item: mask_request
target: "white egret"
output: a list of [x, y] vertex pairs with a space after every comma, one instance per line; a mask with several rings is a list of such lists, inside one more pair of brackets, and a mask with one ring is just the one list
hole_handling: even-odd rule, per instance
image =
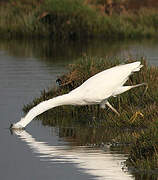
[[10, 128], [14, 128], [16, 129], [23, 128], [32, 121], [35, 117], [44, 112], [48, 110], [57, 106], [66, 105], [85, 105], [100, 104], [100, 108], [105, 108], [105, 104], [106, 105], [119, 115], [119, 114], [115, 108], [108, 102], [108, 98], [112, 96], [116, 96], [132, 88], [138, 87], [144, 85], [146, 85], [146, 83], [136, 84], [138, 85], [127, 86], [123, 86], [125, 82], [126, 82], [131, 74], [140, 70], [140, 69], [143, 65], [140, 64], [142, 63], [138, 61], [136, 62], [130, 63], [116, 66], [103, 71], [91, 77], [87, 80], [80, 86], [66, 94], [44, 101], [34, 107], [28, 112], [24, 118], [23, 118], [18, 122], [14, 124], [12, 124]]

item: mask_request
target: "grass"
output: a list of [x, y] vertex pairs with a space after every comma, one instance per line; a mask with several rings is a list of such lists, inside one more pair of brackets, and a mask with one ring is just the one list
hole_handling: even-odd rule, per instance
[[157, 170], [158, 166], [158, 133], [157, 124], [144, 132], [143, 130], [135, 140], [132, 145], [130, 150], [130, 154], [127, 161], [127, 165], [135, 169], [139, 169], [145, 171]]
[[40, 7], [39, 1], [37, 0], [33, 1], [33, 0], [26, 1], [22, 1], [14, 0], [15, 1], [10, 1], [10, 2], [0, 7], [0, 33], [2, 36], [2, 38], [5, 34], [5, 37], [9, 38], [14, 37], [37, 37], [42, 36], [44, 37], [47, 32], [47, 29], [39, 22], [37, 18]]
[[[137, 9], [137, 13], [134, 11], [130, 11], [129, 6], [125, 12], [118, 13], [117, 10], [120, 6], [114, 5], [112, 6], [113, 12], [110, 16], [105, 11], [103, 11], [97, 7], [106, 7], [102, 1], [97, 1], [92, 3], [90, 0], [89, 2], [82, 0], [44, 0], [46, 1], [38, 0], [28, 0], [30, 1], [22, 0], [13, 0], [8, 3], [4, 3], [0, 8], [0, 31], [1, 37], [6, 37], [10, 38], [14, 37], [47, 38], [62, 40], [93, 38], [120, 39], [147, 37], [153, 37], [157, 36], [158, 18], [157, 9], [149, 8], [145, 7]], [[119, 1], [113, 1], [112, 0], [113, 4], [119, 4], [123, 2]]]
[[[75, 139], [77, 145], [95, 145], [99, 146], [110, 141], [114, 146], [118, 144], [125, 145], [123, 149], [126, 153], [130, 153], [126, 163], [128, 167], [132, 167], [147, 171], [158, 169], [158, 148], [157, 144], [158, 134], [158, 130], [157, 126], [158, 122], [158, 71], [158, 67], [148, 66], [146, 60], [143, 58], [139, 59], [144, 65], [140, 72], [134, 73], [127, 82], [127, 84], [136, 84], [144, 82], [148, 83], [149, 88], [143, 96], [144, 88], [142, 87], [136, 88], [126, 92], [116, 98], [111, 98], [109, 100], [116, 109], [120, 112], [121, 116], [119, 117], [110, 110], [108, 109], [104, 110], [100, 109], [98, 105], [88, 106], [60, 106], [48, 111], [39, 117], [44, 125], [59, 126], [59, 133], [61, 137], [67, 137]], [[47, 90], [43, 90], [40, 97], [36, 98], [29, 104], [25, 106], [23, 110], [26, 112], [31, 108], [40, 102], [68, 92], [82, 84], [87, 79], [93, 75], [101, 71], [124, 61], [117, 58], [113, 61], [107, 58], [90, 57], [84, 56], [74, 64], [69, 64], [69, 72], [59, 77], [62, 83], [59, 87], [55, 87]], [[132, 118], [134, 114], [139, 111], [144, 115], [139, 115], [134, 118]], [[135, 58], [127, 61], [135, 61]]]

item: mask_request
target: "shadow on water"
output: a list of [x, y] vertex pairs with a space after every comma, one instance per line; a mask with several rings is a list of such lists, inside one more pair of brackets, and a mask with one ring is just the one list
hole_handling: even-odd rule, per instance
[[55, 116], [50, 112], [43, 113], [45, 114], [39, 116], [39, 120], [41, 120], [43, 125], [45, 126], [49, 126], [58, 128], [58, 136], [68, 142], [72, 145], [77, 146], [101, 147], [108, 146], [113, 149], [119, 149], [117, 150], [124, 148], [125, 153], [128, 149], [128, 144], [129, 144], [131, 140], [131, 136], [129, 135], [135, 131], [131, 129], [121, 129], [114, 127], [106, 127], [102, 121], [103, 120], [96, 119], [93, 117], [88, 115], [84, 117], [81, 114], [80, 116], [76, 115], [65, 114], [61, 113], [62, 115], [58, 114]]

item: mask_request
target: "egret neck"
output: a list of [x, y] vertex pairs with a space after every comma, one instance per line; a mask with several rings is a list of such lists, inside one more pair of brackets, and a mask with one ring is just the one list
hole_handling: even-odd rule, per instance
[[37, 116], [40, 114], [41, 114], [46, 111], [55, 107], [63, 105], [75, 105], [76, 99], [77, 98], [73, 96], [69, 93], [67, 94], [66, 94], [59, 96], [53, 98], [42, 102], [34, 107], [27, 113], [25, 117], [21, 118], [22, 119], [18, 122], [14, 124], [13, 124], [12, 128], [23, 128], [28, 124]]

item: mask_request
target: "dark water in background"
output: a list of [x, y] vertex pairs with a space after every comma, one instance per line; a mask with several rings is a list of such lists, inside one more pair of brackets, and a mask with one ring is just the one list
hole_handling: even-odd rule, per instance
[[153, 65], [158, 65], [158, 43], [154, 40], [145, 40], [128, 42], [96, 42], [57, 44], [42, 40], [40, 41], [16, 40], [10, 41], [0, 41], [0, 179], [6, 180], [13, 179], [20, 180], [37, 179], [41, 180], [45, 179], [50, 180], [61, 179], [66, 180], [83, 179], [88, 180], [95, 179], [99, 180], [108, 179], [114, 180], [115, 179], [125, 180], [132, 179], [154, 179], [157, 177], [146, 176], [141, 177], [141, 175], [133, 176], [129, 172], [125, 172], [121, 169], [123, 166], [122, 162], [126, 159], [126, 155], [122, 154], [117, 151], [111, 151], [108, 147], [99, 149], [95, 148], [81, 147], [75, 146], [66, 139], [60, 136], [58, 127], [53, 127], [43, 126], [40, 121], [34, 121], [27, 127], [27, 131], [17, 132], [13, 135], [11, 135], [8, 129], [10, 122], [15, 122], [19, 120], [23, 114], [22, 109], [23, 105], [28, 103], [40, 94], [40, 91], [44, 88], [55, 85], [55, 81], [57, 77], [67, 71], [66, 65], [73, 62], [84, 54], [95, 56], [113, 56], [117, 55], [125, 57], [131, 56], [145, 56], [148, 58], [148, 62]]

